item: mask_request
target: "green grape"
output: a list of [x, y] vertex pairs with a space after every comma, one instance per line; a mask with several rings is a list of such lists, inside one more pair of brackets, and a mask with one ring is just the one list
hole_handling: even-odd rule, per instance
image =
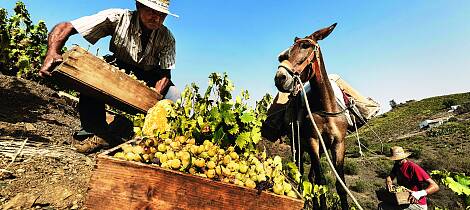
[[176, 141], [172, 142], [171, 141], [170, 146], [171, 148], [176, 150], [177, 149], [179, 148], [180, 144], [180, 142]]
[[176, 158], [176, 156], [174, 152], [175, 151], [169, 150], [168, 150], [166, 154], [167, 154], [168, 159], [171, 160]]
[[209, 151], [207, 153], [209, 157], [214, 157], [215, 156], [217, 151], [216, 148], [213, 148], [209, 149]]
[[215, 170], [217, 175], [222, 176], [222, 167], [215, 167]]
[[287, 191], [287, 196], [294, 198], [297, 198], [297, 196], [295, 192], [293, 191], [289, 191], [288, 193]]
[[208, 153], [204, 151], [205, 152], [200, 153], [199, 157], [200, 155], [200, 157], [205, 159], [208, 158], [209, 158], [209, 157]]
[[232, 159], [234, 160], [238, 160], [239, 157], [237, 153], [235, 152], [230, 152], [230, 154], [229, 154]]
[[258, 174], [257, 179], [258, 182], [262, 182], [267, 180], [266, 177], [267, 176], [263, 173], [259, 173], [261, 174]]
[[124, 159], [125, 160], [126, 159], [125, 154], [124, 152], [118, 152], [113, 156], [116, 158], [120, 159]]
[[241, 173], [245, 173], [243, 174], [247, 173], [247, 172], [249, 168], [247, 165], [242, 163], [239, 167], [240, 174]]
[[172, 169], [179, 169], [181, 166], [181, 161], [178, 159], [173, 159], [169, 164]]
[[252, 189], [256, 188], [256, 184], [253, 180], [249, 179], [246, 179], [245, 184], [245, 186]]
[[205, 147], [203, 145], [199, 145], [201, 146], [198, 146], [198, 149], [196, 154], [200, 154], [205, 151]]
[[195, 165], [200, 168], [205, 167], [205, 160], [201, 158], [197, 158], [199, 159], [195, 160], [194, 165]]
[[163, 144], [159, 144], [157, 148], [159, 152], [166, 152], [167, 150], [167, 146], [166, 145], [162, 143]]
[[285, 193], [289, 193], [292, 189], [292, 186], [288, 183], [284, 181], [283, 184], [283, 189]]
[[217, 172], [213, 169], [208, 169], [206, 174], [208, 178], [212, 178], [211, 179], [215, 177], [216, 173]]
[[125, 154], [132, 152], [132, 146], [129, 144], [125, 144], [121, 146], [122, 149]]
[[230, 156], [228, 155], [226, 155], [223, 160], [223, 164], [227, 166], [232, 160]]
[[207, 167], [210, 169], [214, 169], [216, 166], [215, 162], [211, 160], [212, 161], [208, 161], [207, 163]]
[[168, 157], [167, 154], [162, 154], [159, 159], [160, 159], [160, 163], [166, 163], [168, 161]]
[[279, 195], [283, 195], [284, 194], [283, 185], [281, 184], [274, 184], [273, 188], [273, 192]]

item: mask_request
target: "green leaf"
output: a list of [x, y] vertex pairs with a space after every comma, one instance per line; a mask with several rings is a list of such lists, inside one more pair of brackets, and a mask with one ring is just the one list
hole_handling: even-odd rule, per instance
[[469, 177], [462, 175], [458, 174], [453, 178], [455, 178], [457, 182], [465, 186], [470, 186], [470, 177]]
[[312, 184], [308, 181], [303, 181], [302, 184], [302, 193], [303, 197], [308, 198], [309, 198], [313, 197], [312, 192], [312, 188], [313, 188]]
[[453, 191], [459, 195], [465, 194], [466, 196], [470, 195], [470, 188], [467, 186], [461, 184], [457, 182], [451, 177], [447, 177], [444, 179], [444, 183]]
[[237, 146], [241, 149], [245, 148], [245, 147], [250, 141], [250, 133], [248, 132], [242, 132], [244, 133], [240, 133], [240, 134], [237, 138], [235, 142]]
[[241, 122], [247, 124], [251, 123], [252, 122], [256, 119], [252, 113], [250, 112], [245, 112], [240, 118]]
[[251, 130], [251, 135], [252, 141], [254, 144], [258, 144], [258, 143], [261, 139], [261, 131], [259, 127], [254, 127], [252, 131]]
[[232, 128], [228, 131], [231, 135], [235, 135], [239, 133], [239, 128], [238, 124], [234, 124]]
[[219, 144], [221, 143], [225, 136], [224, 130], [221, 128], [220, 128], [214, 133], [213, 138], [213, 142]]

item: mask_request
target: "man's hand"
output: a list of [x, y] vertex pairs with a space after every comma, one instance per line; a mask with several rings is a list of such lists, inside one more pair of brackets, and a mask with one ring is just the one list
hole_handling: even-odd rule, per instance
[[418, 203], [419, 199], [423, 197], [424, 196], [428, 195], [427, 194], [426, 190], [421, 190], [419, 191], [410, 191], [410, 195], [408, 199], [410, 202], [411, 203]]
[[39, 75], [42, 77], [51, 76], [51, 75], [50, 71], [58, 65], [63, 61], [62, 55], [55, 53], [52, 54], [48, 54], [45, 59], [43, 64], [39, 72]]
[[390, 192], [392, 191], [393, 183], [393, 182], [390, 176], [389, 176], [387, 177], [386, 178], [386, 186], [388, 191]]

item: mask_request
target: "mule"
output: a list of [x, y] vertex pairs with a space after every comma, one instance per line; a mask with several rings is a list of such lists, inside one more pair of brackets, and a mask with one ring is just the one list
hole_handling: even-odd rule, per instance
[[[308, 153], [311, 161], [311, 166], [308, 177], [311, 182], [317, 184], [322, 185], [326, 184], [326, 180], [322, 172], [323, 170], [320, 163], [320, 158], [322, 154], [327, 152], [320, 148], [319, 137], [315, 131], [313, 125], [309, 119], [306, 110], [302, 109], [299, 88], [296, 78], [300, 78], [302, 83], [310, 82], [311, 90], [306, 93], [313, 115], [314, 120], [327, 147], [331, 152], [333, 164], [343, 182], [344, 180], [344, 173], [343, 169], [345, 152], [345, 137], [347, 134], [348, 124], [346, 116], [343, 109], [337, 104], [331, 84], [326, 71], [321, 51], [317, 42], [327, 37], [334, 30], [336, 23], [328, 27], [319, 30], [303, 38], [295, 38], [294, 43], [291, 47], [279, 56], [280, 63], [274, 79], [276, 87], [280, 92], [289, 93], [289, 101], [287, 108], [276, 104], [272, 105], [270, 112], [284, 113], [284, 122], [291, 122], [290, 128], [284, 123], [280, 125], [274, 125], [275, 129], [279, 129], [279, 133], [266, 132], [266, 130], [262, 133], [271, 135], [271, 139], [277, 135], [289, 134], [291, 129], [293, 135], [289, 138], [301, 137], [292, 144], [300, 144], [300, 149], [299, 154]], [[341, 208], [344, 210], [348, 209], [347, 193], [342, 187], [340, 183], [336, 180], [336, 189], [341, 201]], [[323, 194], [320, 198], [320, 203], [314, 201], [314, 209], [326, 209], [326, 199]], [[300, 168], [301, 173], [303, 174], [302, 156], [298, 155], [296, 161]], [[269, 127], [269, 122], [264, 124], [264, 128]], [[298, 129], [294, 129], [294, 124], [298, 124]]]

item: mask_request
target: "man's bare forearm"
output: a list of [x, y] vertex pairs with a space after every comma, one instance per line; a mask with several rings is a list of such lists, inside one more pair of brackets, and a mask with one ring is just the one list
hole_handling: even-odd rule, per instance
[[60, 54], [61, 50], [70, 36], [76, 34], [77, 32], [73, 26], [70, 22], [65, 22], [57, 24], [54, 28], [53, 28], [48, 37], [48, 54], [51, 53]]
[[162, 78], [156, 82], [155, 88], [157, 92], [161, 94], [164, 97], [169, 88], [171, 81], [171, 70], [167, 69], [161, 70], [162, 72]]

